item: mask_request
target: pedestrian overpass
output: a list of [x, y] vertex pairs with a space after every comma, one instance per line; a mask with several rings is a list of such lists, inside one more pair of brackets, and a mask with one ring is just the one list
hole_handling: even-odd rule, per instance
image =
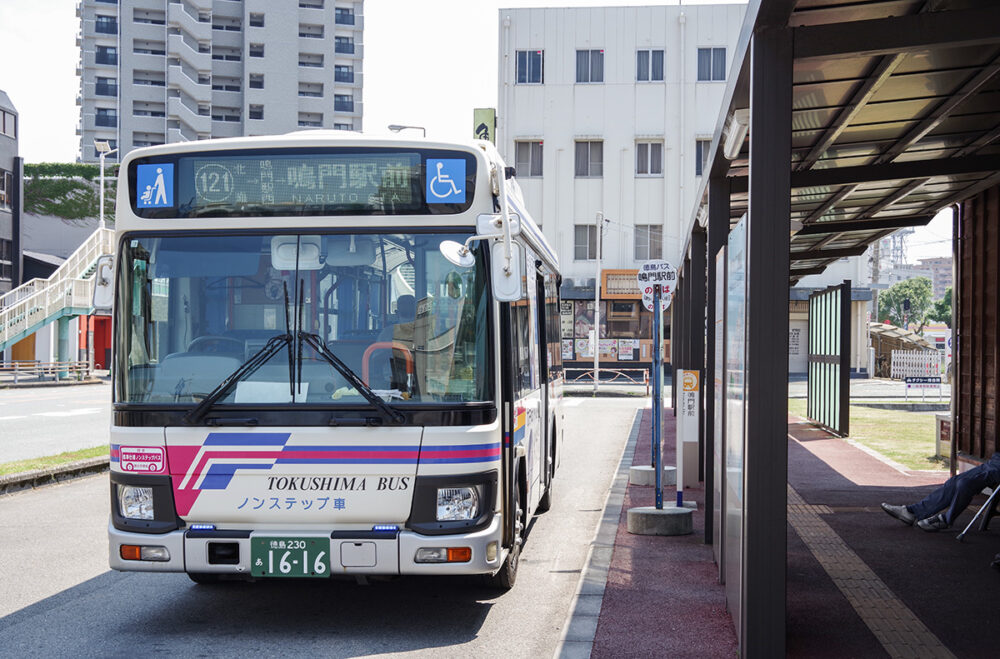
[[92, 279], [98, 258], [103, 254], [114, 254], [114, 230], [100, 227], [92, 234], [46, 279], [32, 279], [0, 297], [0, 352], [29, 336], [52, 322], [60, 322], [59, 360], [69, 359], [69, 355], [60, 354], [68, 350], [68, 337], [64, 336], [71, 318], [92, 313]]

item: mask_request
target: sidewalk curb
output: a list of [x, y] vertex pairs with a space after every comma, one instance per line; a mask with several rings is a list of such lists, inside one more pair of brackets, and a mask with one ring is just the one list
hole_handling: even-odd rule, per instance
[[606, 499], [601, 521], [590, 544], [590, 548], [582, 574], [568, 614], [562, 628], [560, 639], [553, 654], [554, 659], [590, 658], [596, 633], [622, 509], [628, 484], [629, 469], [633, 460], [644, 409], [638, 409], [635, 413], [632, 428]]
[[110, 461], [108, 456], [101, 456], [50, 468], [0, 476], [0, 495], [11, 493], [64, 481], [74, 477], [102, 472], [108, 470]]

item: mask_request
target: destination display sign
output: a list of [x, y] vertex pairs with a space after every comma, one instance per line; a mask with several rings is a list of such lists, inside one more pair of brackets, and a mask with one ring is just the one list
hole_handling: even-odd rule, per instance
[[369, 214], [419, 214], [463, 211], [471, 201], [475, 179], [475, 160], [470, 154], [438, 150], [361, 149], [353, 148], [305, 152], [301, 149], [277, 149], [264, 152], [206, 152], [135, 161], [131, 174], [134, 211], [142, 217], [166, 218], [273, 215]]

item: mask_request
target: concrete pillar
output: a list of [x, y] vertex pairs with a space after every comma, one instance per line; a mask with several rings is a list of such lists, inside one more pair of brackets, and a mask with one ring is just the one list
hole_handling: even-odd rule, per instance
[[[69, 326], [70, 326], [70, 317], [64, 316], [57, 319], [57, 329], [58, 333], [57, 348], [57, 356], [56, 361], [62, 362], [72, 360]], [[61, 371], [58, 375], [59, 380], [67, 376], [67, 371]]]

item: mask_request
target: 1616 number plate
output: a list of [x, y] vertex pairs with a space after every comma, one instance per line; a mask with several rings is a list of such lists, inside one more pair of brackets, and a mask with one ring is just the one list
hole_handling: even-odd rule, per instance
[[330, 573], [330, 542], [328, 538], [305, 537], [252, 537], [251, 542], [251, 575], [259, 577], [328, 577]]

